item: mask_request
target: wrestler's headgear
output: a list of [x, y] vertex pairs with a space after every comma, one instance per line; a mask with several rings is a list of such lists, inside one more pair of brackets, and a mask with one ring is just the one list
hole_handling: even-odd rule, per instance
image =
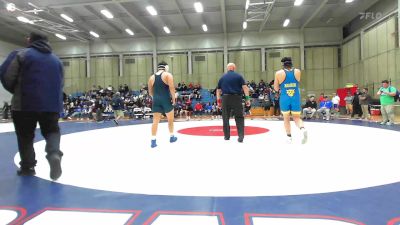
[[157, 70], [163, 70], [167, 72], [168, 72], [169, 68], [168, 64], [164, 61], [163, 61], [159, 63], [157, 68], [159, 69]]

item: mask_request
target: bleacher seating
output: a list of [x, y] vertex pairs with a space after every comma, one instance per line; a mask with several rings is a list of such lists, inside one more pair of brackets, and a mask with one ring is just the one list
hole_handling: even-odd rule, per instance
[[144, 114], [141, 108], [134, 108], [133, 111], [133, 115], [136, 119], [143, 118]]
[[140, 91], [132, 91], [132, 93], [131, 91], [132, 95], [139, 96], [140, 95]]

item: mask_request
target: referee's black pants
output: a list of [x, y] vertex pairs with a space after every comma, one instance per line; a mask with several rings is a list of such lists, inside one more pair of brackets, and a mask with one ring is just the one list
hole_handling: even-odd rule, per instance
[[222, 108], [223, 128], [225, 140], [226, 139], [230, 138], [230, 126], [229, 121], [231, 113], [232, 110], [236, 123], [239, 139], [243, 139], [244, 137], [244, 118], [243, 113], [242, 96], [240, 95], [223, 95], [222, 98]]

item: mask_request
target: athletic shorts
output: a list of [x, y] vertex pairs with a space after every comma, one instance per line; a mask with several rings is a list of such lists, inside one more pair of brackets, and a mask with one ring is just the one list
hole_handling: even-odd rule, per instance
[[290, 113], [295, 114], [301, 114], [302, 109], [301, 108], [301, 104], [300, 99], [296, 98], [286, 97], [281, 97], [280, 100], [280, 107], [282, 114], [286, 114]]
[[167, 113], [171, 112], [174, 108], [171, 102], [163, 101], [153, 101], [152, 108], [152, 112], [155, 113]]

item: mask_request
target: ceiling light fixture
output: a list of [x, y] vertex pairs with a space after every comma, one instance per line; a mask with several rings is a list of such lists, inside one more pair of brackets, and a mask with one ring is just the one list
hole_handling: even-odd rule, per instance
[[350, 3], [354, 1], [355, 0], [346, 0], [345, 3]]
[[72, 18], [65, 14], [60, 14], [61, 17], [69, 22], [71, 22], [71, 23], [75, 21], [72, 19]]
[[166, 26], [163, 27], [163, 28], [165, 32], [165, 33], [170, 34], [171, 33], [170, 29]]
[[146, 9], [149, 13], [150, 15], [154, 16], [158, 15], [157, 11], [156, 10], [153, 6], [149, 5], [151, 6], [147, 6]]
[[283, 27], [287, 27], [289, 25], [290, 21], [290, 19], [286, 19], [283, 24]]
[[114, 18], [113, 14], [109, 11], [105, 9], [104, 9], [100, 11], [105, 17], [109, 19], [113, 19]]
[[26, 18], [27, 17], [18, 16], [17, 19], [18, 20], [21, 22], [25, 23], [34, 24], [34, 22]]
[[88, 32], [93, 36], [97, 38], [99, 38], [99, 35], [96, 33], [92, 31]]
[[294, 5], [297, 6], [303, 5], [302, 4], [304, 0], [295, 0]]
[[201, 13], [205, 11], [204, 10], [203, 6], [201, 2], [195, 2], [194, 5], [194, 7], [197, 13]]
[[29, 5], [37, 9], [40, 8], [38, 7], [32, 3], [30, 2], [28, 2], [28, 6]]
[[128, 28], [124, 30], [130, 35], [133, 36], [134, 34], [134, 32], [130, 29]]
[[202, 27], [203, 31], [206, 32], [208, 31], [208, 28], [206, 24], [203, 24]]
[[7, 3], [6, 6], [7, 11], [14, 12], [16, 9], [16, 7], [14, 3]]
[[67, 39], [66, 36], [56, 33], [55, 36], [63, 40], [66, 40]]

